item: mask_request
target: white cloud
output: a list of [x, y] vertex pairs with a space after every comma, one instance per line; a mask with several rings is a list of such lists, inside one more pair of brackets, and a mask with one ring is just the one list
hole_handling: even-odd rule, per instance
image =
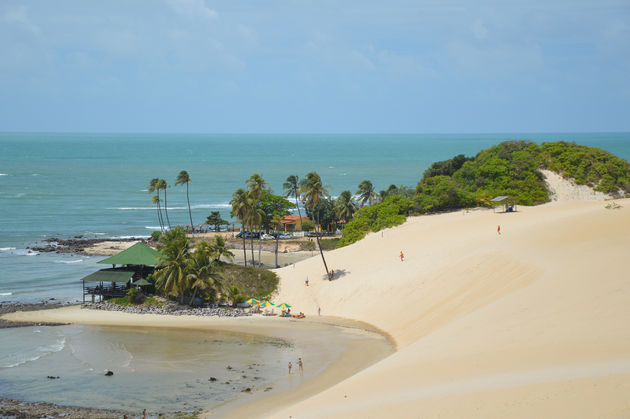
[[218, 14], [216, 11], [207, 7], [204, 0], [167, 0], [167, 3], [178, 13], [184, 16], [193, 18], [194, 17], [200, 17], [209, 19], [213, 19], [217, 18]]
[[30, 32], [34, 34], [39, 35], [41, 32], [40, 28], [35, 24], [34, 24], [28, 16], [26, 7], [22, 6], [15, 9], [9, 10], [4, 14], [4, 20], [8, 22], [13, 22], [19, 24]]

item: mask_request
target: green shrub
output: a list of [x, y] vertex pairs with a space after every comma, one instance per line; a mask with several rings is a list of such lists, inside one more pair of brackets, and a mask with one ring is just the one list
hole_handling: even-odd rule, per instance
[[303, 231], [311, 231], [315, 229], [315, 226], [313, 222], [307, 219], [305, 220], [303, 220], [301, 224], [301, 227]]
[[135, 288], [130, 288], [127, 292], [127, 297], [129, 302], [133, 304], [141, 304], [144, 300], [145, 296], [142, 292]]
[[540, 160], [545, 167], [561, 174], [565, 177], [574, 179], [577, 184], [587, 184], [602, 192], [609, 193], [615, 193], [620, 189], [626, 193], [630, 193], [630, 163], [601, 149], [564, 142], [556, 142], [552, 143], [543, 143], [541, 147], [542, 151]]
[[412, 201], [401, 195], [387, 196], [383, 202], [372, 206], [364, 207], [355, 213], [353, 219], [345, 225], [341, 239], [337, 242], [337, 248], [342, 247], [360, 240], [371, 231], [375, 232], [401, 224], [405, 222], [407, 213], [412, 206]]
[[301, 251], [312, 251], [316, 249], [316, 247], [315, 242], [311, 240], [306, 240], [308, 241], [299, 241], [298, 244]]
[[252, 267], [246, 267], [233, 264], [221, 263], [217, 273], [221, 277], [222, 288], [226, 290], [233, 290], [235, 286], [238, 290], [238, 293], [246, 299], [250, 298], [267, 299], [276, 291], [279, 279], [275, 272], [264, 269]]
[[340, 240], [340, 238], [331, 238], [329, 239], [320, 239], [320, 243], [322, 248], [322, 250], [332, 250], [338, 247], [337, 246], [337, 245]]
[[124, 297], [111, 298], [107, 300], [106, 301], [110, 303], [117, 304], [125, 306], [131, 305], [134, 303], [130, 302], [128, 295]]

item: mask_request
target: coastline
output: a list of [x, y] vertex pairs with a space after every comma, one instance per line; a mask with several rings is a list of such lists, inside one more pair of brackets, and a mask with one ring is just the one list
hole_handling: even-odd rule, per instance
[[[337, 381], [321, 374], [321, 388], [303, 387], [298, 394], [265, 395], [260, 401], [204, 412], [205, 417], [242, 416], [254, 413], [270, 417], [325, 417], [350, 418], [391, 416], [406, 417], [418, 411], [429, 417], [486, 417], [595, 416], [622, 417], [630, 408], [625, 395], [630, 389], [630, 334], [626, 326], [630, 318], [630, 288], [624, 263], [630, 243], [630, 199], [619, 199], [614, 209], [605, 202], [555, 202], [535, 207], [519, 207], [519, 212], [507, 214], [481, 210], [411, 218], [402, 226], [371, 234], [357, 244], [326, 253], [328, 264], [342, 274], [336, 281], [312, 280], [309, 287], [304, 286], [305, 274], [315, 279], [323, 267], [316, 257], [276, 271], [281, 279], [277, 300], [287, 301], [308, 315], [299, 328], [317, 320], [316, 311], [321, 308], [327, 322], [362, 321], [391, 335], [397, 351], [372, 363], [366, 363]], [[155, 327], [214, 328], [279, 336], [297, 322], [268, 317], [252, 323], [241, 319], [215, 319], [200, 327], [204, 320], [181, 318], [179, 322], [164, 316], [142, 315]], [[110, 325], [144, 325], [137, 318], [110, 313], [107, 317]], [[69, 308], [47, 311], [45, 319], [56, 321], [72, 320]], [[29, 313], [12, 313], [5, 318], [31, 320], [39, 318]], [[81, 315], [81, 324], [99, 324], [96, 319]], [[404, 263], [397, 256], [401, 248], [406, 252]], [[335, 363], [342, 369], [345, 358]]]
[[[307, 398], [341, 381], [386, 357], [395, 351], [395, 344], [376, 329], [367, 324], [332, 317], [310, 318], [298, 320], [274, 317], [254, 316], [232, 318], [216, 317], [177, 316], [146, 314], [136, 314], [98, 310], [83, 309], [78, 306], [68, 306], [53, 310], [24, 312], [16, 312], [0, 316], [3, 320], [35, 322], [58, 322], [87, 325], [126, 327], [124, 326], [167, 328], [204, 331], [221, 331], [277, 338], [290, 341], [312, 335], [307, 339], [317, 339], [318, 332], [322, 327], [338, 329], [342, 333], [358, 334], [372, 337], [356, 342], [345, 342], [346, 349], [339, 358], [333, 360], [324, 370], [313, 377], [307, 379], [296, 387], [287, 389], [286, 385], [274, 385], [274, 390], [269, 392], [255, 391], [249, 396], [230, 401], [203, 413], [202, 417], [240, 417], [244, 414], [266, 412], [270, 414], [278, 409]], [[317, 362], [309, 358], [306, 365], [308, 369], [308, 362]]]

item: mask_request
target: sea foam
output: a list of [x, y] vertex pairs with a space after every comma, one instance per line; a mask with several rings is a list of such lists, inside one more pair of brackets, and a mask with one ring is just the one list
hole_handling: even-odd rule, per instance
[[71, 260], [67, 261], [63, 260], [56, 260], [55, 263], [72, 264], [79, 263], [83, 262], [83, 259], [80, 259], [76, 260]]

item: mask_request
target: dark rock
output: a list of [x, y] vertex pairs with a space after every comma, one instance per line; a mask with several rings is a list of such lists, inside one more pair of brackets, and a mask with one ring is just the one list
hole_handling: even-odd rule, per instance
[[251, 388], [246, 388], [241, 391], [243, 392], [250, 392], [252, 391]]
[[214, 377], [210, 377], [209, 380], [209, 381], [214, 382], [218, 380]]
[[105, 376], [113, 376], [114, 374], [112, 371], [108, 370], [105, 374]]

